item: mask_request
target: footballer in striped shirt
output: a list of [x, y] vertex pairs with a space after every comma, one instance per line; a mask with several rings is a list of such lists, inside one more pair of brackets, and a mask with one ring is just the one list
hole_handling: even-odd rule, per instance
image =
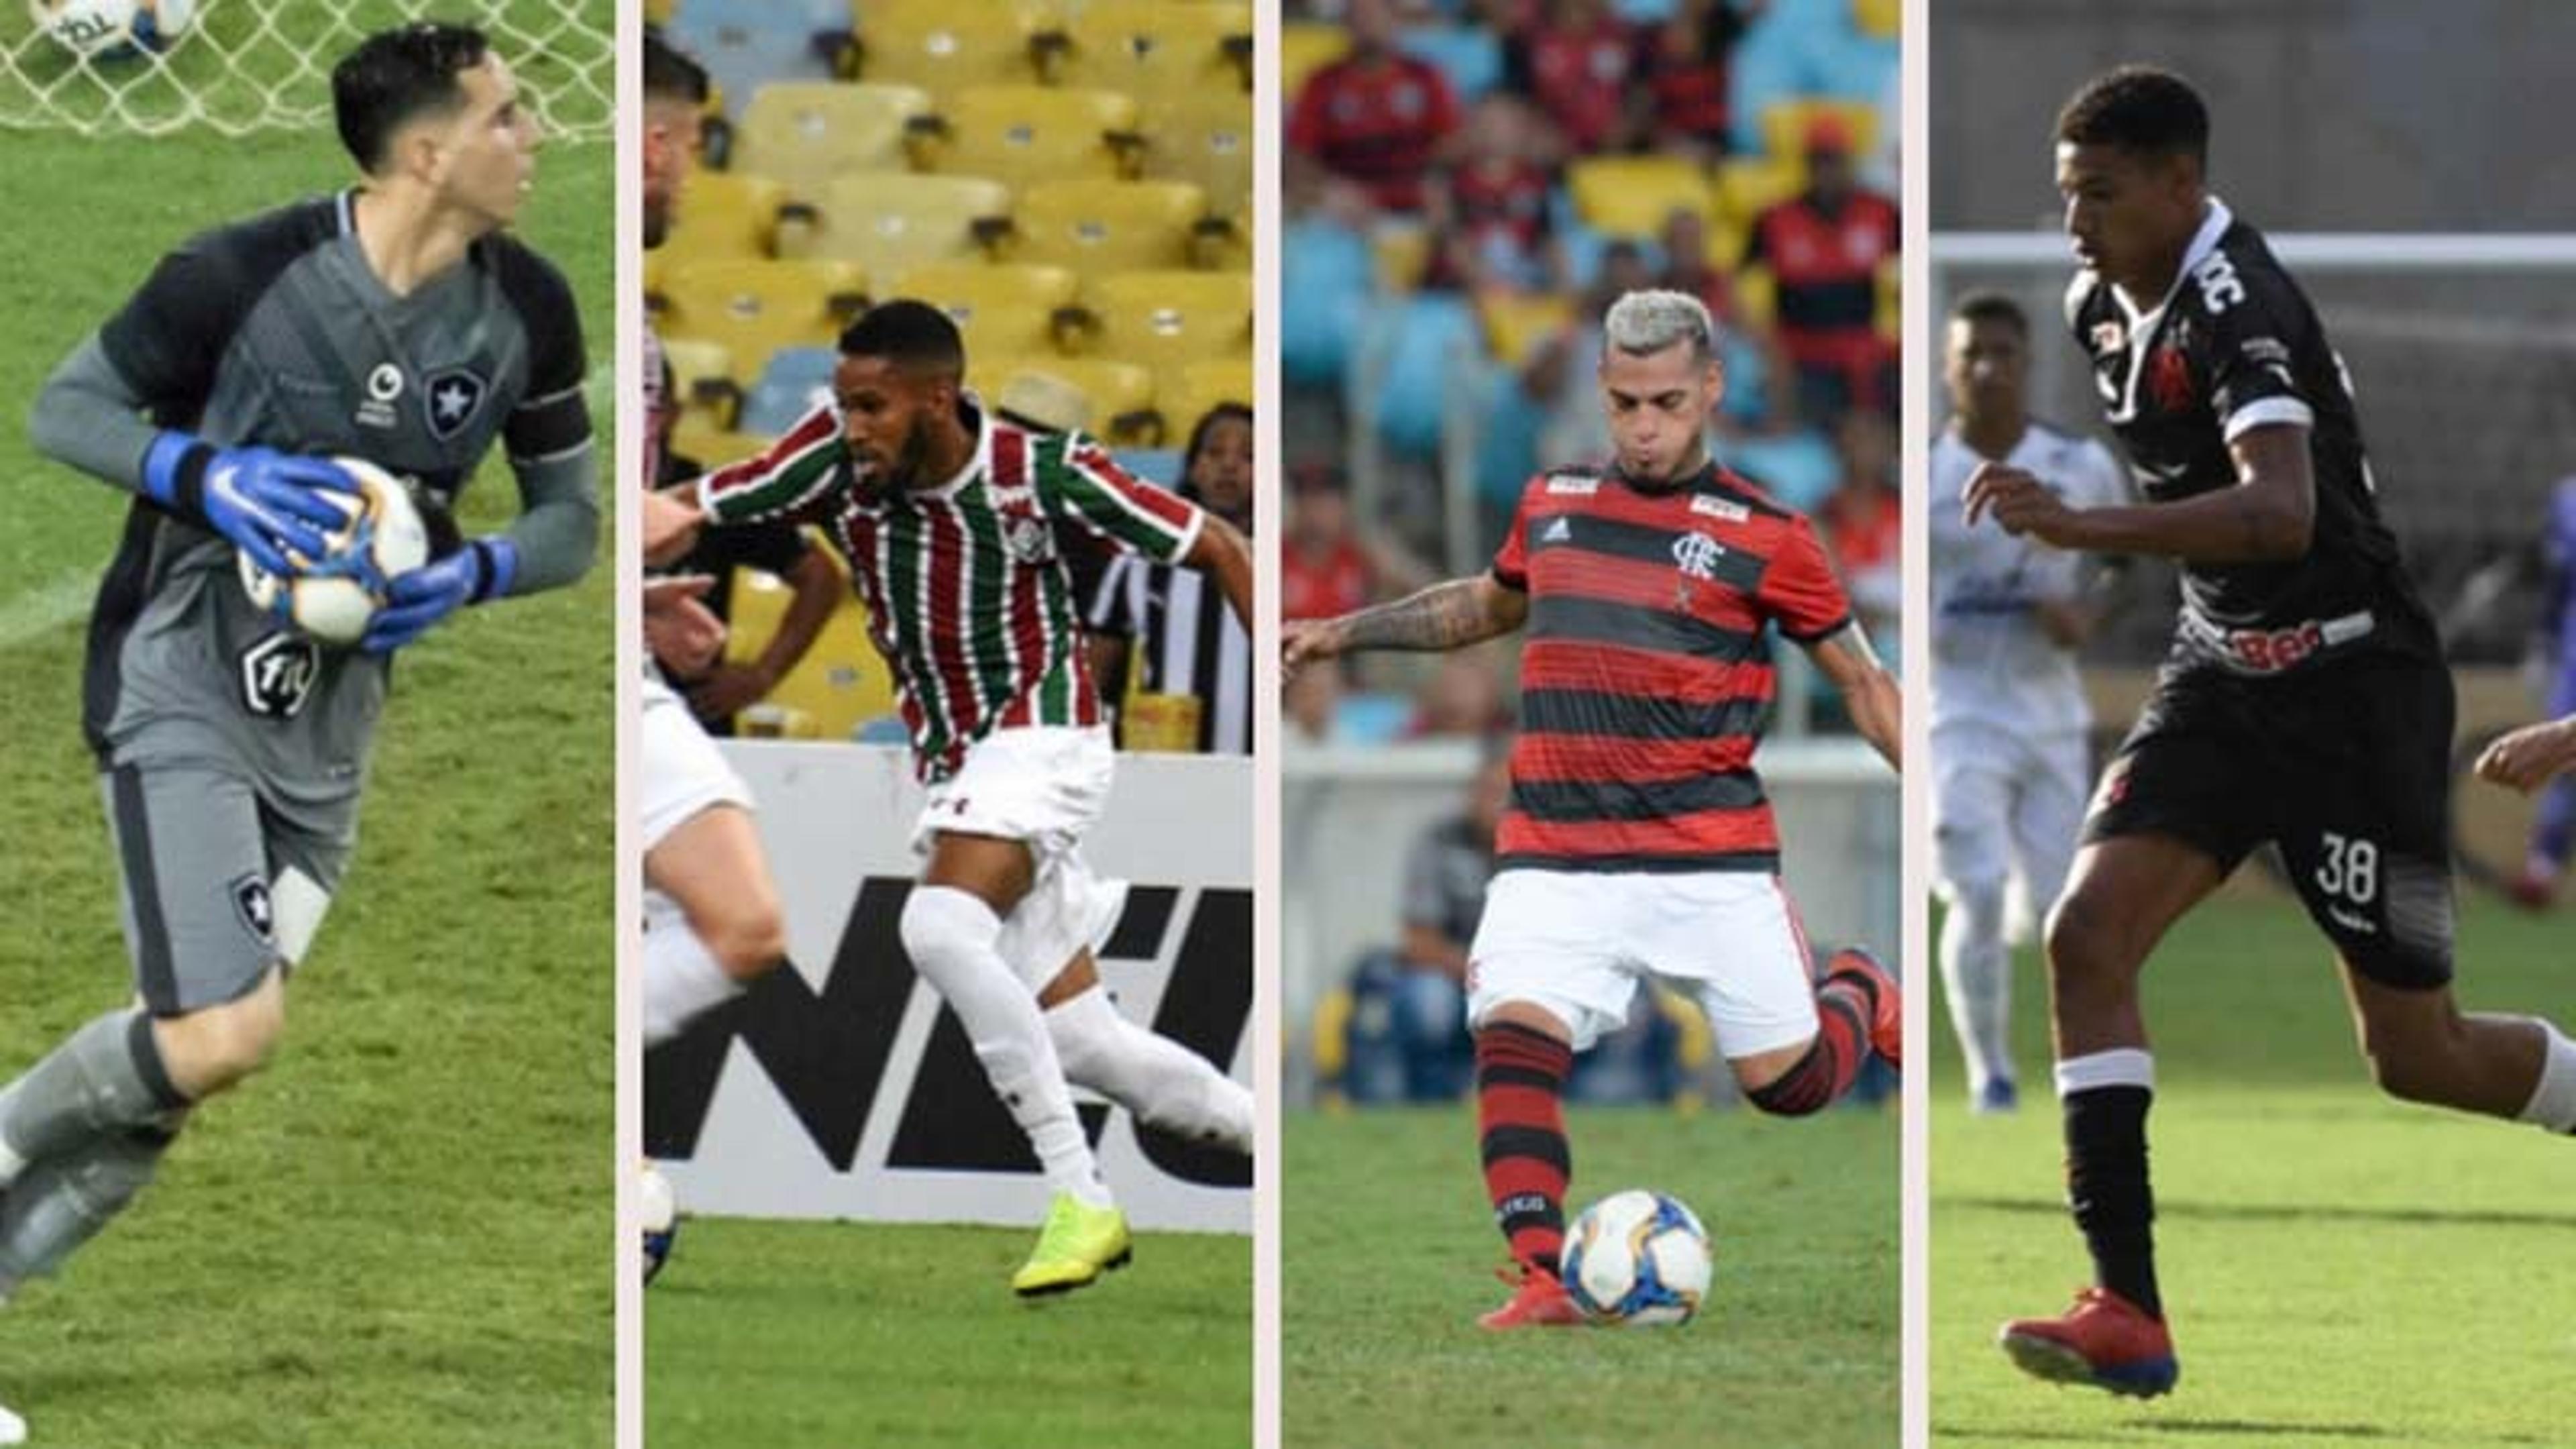
[[1746, 1097], [1768, 1113], [1806, 1116], [1844, 1094], [1872, 1050], [1894, 1066], [1901, 1060], [1901, 998], [1895, 980], [1863, 951], [1839, 951], [1818, 983], [1794, 906], [1780, 880], [1776, 825], [1751, 761], [1776, 688], [1768, 628], [1802, 646], [1843, 696], [1859, 731], [1893, 767], [1901, 750], [1899, 688], [1875, 657], [1809, 521], [1709, 459], [1704, 422], [1724, 391], [1709, 314], [1697, 299], [1667, 290], [1625, 294], [1607, 313], [1598, 379], [1617, 457], [1608, 469], [1560, 469], [1531, 480], [1491, 571], [1335, 619], [1284, 625], [1284, 668], [1364, 649], [1450, 650], [1524, 628], [1521, 731], [1511, 755], [1511, 800], [1498, 829], [1496, 872], [1470, 953], [1468, 984], [1485, 1183], [1521, 1276], [1511, 1300], [1481, 1320], [1489, 1328], [1575, 1323], [1581, 1316], [1556, 1277], [1570, 1164], [1561, 1101], [1573, 1054], [1623, 1023], [1640, 975], [1658, 975], [1695, 994]]
[[1248, 547], [1237, 529], [1168, 492], [1130, 477], [1088, 436], [1024, 426], [987, 409], [966, 391], [963, 340], [944, 311], [903, 299], [874, 307], [842, 333], [831, 395], [762, 454], [685, 486], [705, 526], [785, 520], [815, 524], [847, 562], [876, 646], [888, 661], [927, 800], [912, 841], [927, 862], [899, 926], [906, 953], [959, 1017], [997, 1094], [1027, 1134], [1055, 1195], [1044, 1233], [1012, 1286], [1025, 1297], [1078, 1289], [1129, 1258], [1129, 1234], [1072, 1107], [1067, 1080], [1099, 1091], [1154, 1126], [1249, 1153], [1252, 1094], [1198, 1054], [1123, 1020], [1100, 988], [1090, 942], [1115, 914], [1120, 887], [1093, 877], [1078, 850], [1105, 803], [1115, 761], [1085, 647], [1065, 547], [1102, 546], [1210, 574], [1238, 619], [1250, 620], [1252, 585]]

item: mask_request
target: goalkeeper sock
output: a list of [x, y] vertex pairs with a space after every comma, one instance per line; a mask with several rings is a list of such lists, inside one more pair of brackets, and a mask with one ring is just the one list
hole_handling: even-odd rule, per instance
[[189, 1103], [170, 1080], [148, 1013], [130, 1008], [94, 1018], [0, 1092], [0, 1186], [6, 1186], [32, 1164], [77, 1151], [99, 1136], [140, 1125]]
[[0, 1201], [0, 1299], [31, 1277], [50, 1274], [124, 1210], [150, 1180], [186, 1114], [173, 1111], [160, 1120], [108, 1133], [67, 1154], [46, 1160], [27, 1171]]

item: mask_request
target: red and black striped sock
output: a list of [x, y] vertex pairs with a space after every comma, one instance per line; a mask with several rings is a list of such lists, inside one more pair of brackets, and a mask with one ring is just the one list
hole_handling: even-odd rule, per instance
[[1857, 978], [1838, 976], [1826, 978], [1816, 989], [1819, 1031], [1805, 1056], [1773, 1082], [1746, 1094], [1757, 1108], [1777, 1116], [1813, 1115], [1839, 1098], [1850, 1088], [1869, 1053], [1868, 1023], [1874, 1013], [1867, 986]]
[[1572, 1063], [1572, 1047], [1537, 1031], [1508, 1022], [1482, 1028], [1476, 1034], [1477, 1085], [1483, 1171], [1500, 1227], [1516, 1260], [1554, 1275], [1564, 1239], [1563, 1202], [1570, 1176], [1570, 1154], [1564, 1130], [1562, 1095]]

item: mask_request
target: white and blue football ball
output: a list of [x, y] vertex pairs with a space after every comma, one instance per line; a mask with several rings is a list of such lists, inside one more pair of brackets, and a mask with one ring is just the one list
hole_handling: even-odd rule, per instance
[[1573, 1300], [1594, 1322], [1607, 1325], [1664, 1326], [1684, 1324], [1696, 1314], [1712, 1282], [1713, 1262], [1709, 1238], [1699, 1219], [1680, 1200], [1648, 1190], [1630, 1189], [1605, 1197], [1584, 1210], [1570, 1228], [1561, 1257], [1561, 1280]]
[[28, 0], [30, 15], [37, 27], [70, 51], [86, 59], [113, 59], [132, 55], [137, 51], [161, 53], [186, 33], [195, 16], [198, 0]]
[[675, 1243], [678, 1219], [675, 1193], [668, 1179], [648, 1161], [642, 1168], [640, 1188], [644, 1281], [649, 1285], [666, 1263]]
[[236, 554], [242, 584], [253, 605], [323, 644], [343, 646], [357, 643], [385, 601], [390, 580], [429, 562], [430, 544], [426, 522], [401, 479], [363, 459], [344, 457], [333, 460], [360, 485], [356, 495], [320, 494], [345, 510], [346, 522], [326, 535], [326, 552], [320, 559], [295, 559], [299, 567], [292, 576], [281, 577], [259, 566], [246, 552]]

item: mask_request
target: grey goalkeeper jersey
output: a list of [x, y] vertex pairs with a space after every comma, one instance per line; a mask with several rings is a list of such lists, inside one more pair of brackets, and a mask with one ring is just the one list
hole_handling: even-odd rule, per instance
[[497, 438], [504, 443], [522, 493], [522, 512], [510, 530], [519, 554], [514, 593], [561, 585], [580, 575], [595, 552], [598, 504], [583, 341], [570, 290], [552, 265], [505, 235], [477, 241], [465, 261], [406, 296], [394, 296], [375, 274], [357, 241], [353, 192], [297, 204], [198, 236], [165, 258], [142, 288], [48, 380], [31, 427], [45, 453], [139, 493], [90, 620], [83, 726], [104, 764], [196, 761], [249, 769], [274, 808], [327, 810], [355, 798], [389, 677], [385, 657], [319, 646], [253, 607], [239, 581], [232, 544], [139, 495], [142, 458], [157, 429], [180, 428], [221, 446], [263, 444], [289, 453], [361, 456], [410, 481], [439, 552], [458, 547], [453, 500]]

